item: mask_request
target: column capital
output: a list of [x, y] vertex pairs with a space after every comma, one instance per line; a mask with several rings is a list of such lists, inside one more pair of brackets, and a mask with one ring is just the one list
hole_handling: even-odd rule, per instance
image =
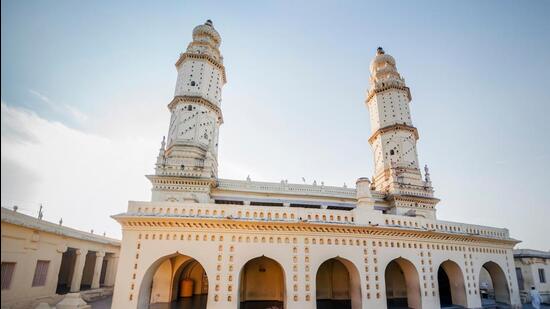
[[105, 255], [105, 251], [100, 251], [96, 252], [96, 257], [104, 257]]
[[86, 249], [76, 249], [75, 252], [76, 255], [86, 255], [88, 252], [88, 250]]
[[60, 253], [64, 253], [66, 252], [68, 248], [66, 244], [59, 244], [56, 249], [57, 252]]

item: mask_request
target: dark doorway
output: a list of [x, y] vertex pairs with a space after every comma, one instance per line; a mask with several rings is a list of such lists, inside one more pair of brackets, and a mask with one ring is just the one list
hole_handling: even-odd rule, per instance
[[446, 307], [451, 306], [453, 305], [452, 301], [452, 297], [450, 283], [449, 279], [445, 271], [441, 266], [438, 270], [438, 275], [439, 293], [440, 303], [441, 307]]
[[57, 284], [56, 293], [61, 295], [66, 294], [70, 291], [71, 282], [74, 270], [75, 263], [76, 259], [75, 249], [71, 248], [67, 248], [67, 250], [62, 254], [62, 258], [60, 267], [58, 275], [58, 279]]

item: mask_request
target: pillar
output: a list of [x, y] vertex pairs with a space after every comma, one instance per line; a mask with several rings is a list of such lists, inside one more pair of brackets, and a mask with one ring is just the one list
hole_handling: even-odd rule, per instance
[[76, 258], [74, 266], [74, 269], [72, 277], [71, 284], [70, 292], [79, 292], [80, 290], [81, 283], [83, 272], [84, 267], [88, 250], [84, 249], [77, 249], [76, 251], [75, 249]]
[[102, 251], [98, 251], [100, 252], [96, 252], [96, 257], [94, 269], [92, 282], [91, 285], [91, 289], [98, 289], [100, 286], [100, 278], [103, 262], [104, 257], [106, 252]]
[[105, 280], [105, 285], [108, 286], [114, 286], [116, 276], [119, 257], [118, 255], [113, 254], [109, 254], [109, 258], [108, 259], [106, 275]]

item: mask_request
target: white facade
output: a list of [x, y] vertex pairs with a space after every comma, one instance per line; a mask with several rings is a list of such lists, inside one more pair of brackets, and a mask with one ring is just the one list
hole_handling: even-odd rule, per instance
[[[225, 74], [218, 48], [222, 39], [209, 21], [193, 30], [193, 42], [177, 63], [178, 75], [175, 98], [169, 106], [172, 116], [167, 147], [163, 142], [156, 165], [155, 175], [148, 176], [153, 185], [151, 202], [130, 201], [126, 212], [113, 216], [123, 227], [123, 243], [112, 308], [148, 308], [151, 304], [178, 301], [180, 296], [189, 301], [203, 302], [203, 308], [252, 308], [258, 304], [279, 308], [316, 308], [321, 305], [342, 308], [382, 308], [403, 305], [413, 308], [439, 308], [444, 304], [454, 304], [469, 308], [481, 308], [479, 277], [482, 268], [487, 270], [493, 281], [495, 300], [516, 307], [520, 305], [517, 282], [515, 278], [512, 250], [517, 241], [509, 237], [508, 230], [437, 220], [435, 209], [438, 199], [434, 197], [428, 170], [422, 176], [416, 148], [417, 130], [413, 127], [409, 108], [410, 92], [397, 71], [394, 59], [379, 49], [371, 65], [371, 87], [366, 101], [371, 117], [372, 135], [369, 141], [374, 149], [375, 171], [374, 179], [359, 178], [355, 188], [265, 182], [217, 178], [217, 133], [222, 121], [220, 103]], [[191, 86], [191, 81], [196, 81], [198, 71], [208, 76], [207, 80]]]

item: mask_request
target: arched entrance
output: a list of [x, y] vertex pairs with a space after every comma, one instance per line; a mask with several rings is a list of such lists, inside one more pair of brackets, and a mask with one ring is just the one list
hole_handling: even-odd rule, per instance
[[357, 268], [350, 261], [340, 258], [332, 258], [322, 263], [317, 271], [316, 278], [316, 300], [318, 309], [357, 309], [361, 308], [361, 291], [359, 275]]
[[419, 276], [414, 264], [403, 258], [398, 258], [393, 260], [386, 266], [385, 273], [387, 308], [408, 308], [421, 309], [421, 294]]
[[266, 308], [279, 309], [284, 309], [286, 295], [285, 288], [285, 278], [283, 269], [279, 263], [272, 259], [262, 256], [251, 260], [246, 263], [241, 270], [240, 274], [239, 295], [239, 309], [262, 309]]
[[162, 309], [167, 308], [190, 309], [206, 309], [207, 305], [208, 283], [208, 278], [203, 267], [196, 259], [180, 254], [175, 254], [162, 258], [153, 263], [145, 274], [140, 289], [138, 301], [138, 308], [143, 309]]
[[451, 307], [456, 308], [456, 304], [465, 307], [467, 304], [466, 293], [463, 274], [458, 264], [450, 260], [447, 260], [440, 265], [438, 269], [438, 285], [440, 305], [443, 308]]
[[498, 304], [507, 305], [511, 304], [508, 282], [505, 274], [501, 267], [496, 262], [485, 262], [481, 268], [479, 276], [479, 289], [482, 305], [487, 306], [498, 306]]

